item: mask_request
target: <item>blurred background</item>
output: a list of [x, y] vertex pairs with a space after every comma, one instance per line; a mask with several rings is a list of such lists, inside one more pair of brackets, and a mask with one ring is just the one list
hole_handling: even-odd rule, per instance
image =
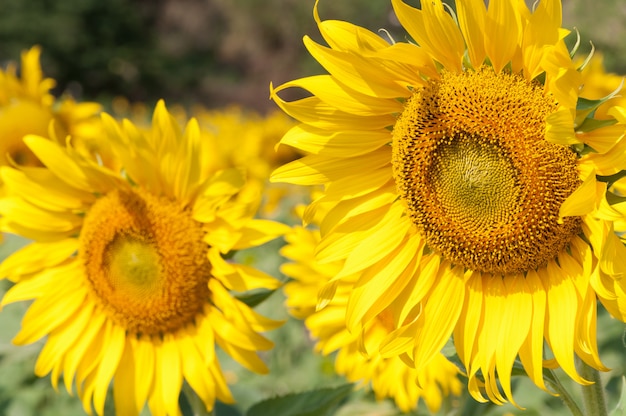
[[[238, 104], [263, 113], [275, 107], [268, 97], [270, 80], [276, 85], [291, 79], [322, 72], [321, 68], [307, 53], [302, 43], [304, 34], [320, 40], [312, 15], [314, 0], [64, 0], [0, 0], [0, 64], [19, 59], [19, 52], [36, 44], [43, 46], [42, 65], [47, 76], [57, 79], [56, 95], [69, 91], [76, 99], [98, 101], [106, 105], [114, 96], [125, 96], [132, 102], [154, 103], [158, 98], [183, 104], [200, 103], [210, 108]], [[579, 28], [583, 42], [581, 50], [588, 50], [589, 39], [604, 54], [607, 69], [626, 74], [626, 43], [626, 3], [621, 0], [604, 0], [597, 2], [582, 0], [563, 0], [564, 28]], [[347, 20], [375, 31], [382, 28], [389, 30], [397, 39], [405, 39], [394, 18], [389, 0], [321, 0], [319, 7], [321, 18]], [[410, 4], [419, 5], [419, 0], [406, 0]]]
[[[19, 61], [20, 53], [34, 45], [42, 46], [41, 63], [45, 76], [56, 80], [55, 95], [69, 94], [79, 101], [98, 101], [108, 108], [116, 97], [125, 97], [132, 103], [144, 103], [150, 109], [158, 99], [164, 98], [168, 104], [202, 105], [210, 109], [221, 109], [235, 105], [267, 115], [277, 107], [268, 97], [270, 81], [276, 85], [303, 76], [324, 73], [323, 69], [308, 54], [302, 43], [304, 34], [321, 41], [313, 16], [313, 0], [0, 0], [0, 67]], [[270, 334], [277, 347], [264, 357], [272, 372], [265, 377], [252, 374], [222, 356], [223, 366], [237, 402], [236, 407], [218, 404], [216, 416], [238, 416], [257, 401], [274, 395], [345, 383], [342, 378], [334, 374], [332, 357], [321, 357], [312, 353], [312, 344], [301, 324], [287, 317], [280, 292], [259, 307], [262, 313], [277, 319], [288, 319], [285, 327]], [[49, 377], [38, 379], [33, 373], [33, 366], [42, 343], [17, 348], [9, 342], [19, 329], [20, 319], [28, 305], [16, 304], [4, 308], [0, 321], [0, 416], [67, 416], [84, 414], [79, 399], [70, 397], [61, 387], [59, 395], [51, 388]], [[590, 50], [589, 40], [603, 56], [607, 71], [626, 75], [626, 3], [622, 0], [563, 0], [563, 27], [580, 31], [582, 57]], [[346, 20], [374, 31], [385, 29], [396, 39], [405, 40], [405, 35], [395, 20], [389, 0], [320, 0], [319, 11], [322, 19]], [[512, 406], [480, 405], [466, 398], [452, 398], [443, 411], [461, 406], [467, 415], [567, 415], [559, 399], [542, 392], [523, 378], [518, 378], [516, 395], [531, 410], [523, 411]], [[613, 371], [605, 375], [611, 408], [619, 400], [626, 359], [624, 352], [624, 326], [601, 311], [598, 328], [601, 355]], [[371, 393], [360, 392], [342, 407], [341, 416], [391, 416], [400, 413], [389, 401], [376, 403]], [[277, 241], [260, 250], [240, 253], [241, 259], [277, 276], [281, 260], [276, 253], [282, 242]], [[0, 247], [0, 260], [26, 242], [9, 237]], [[9, 283], [4, 281], [0, 283], [0, 295], [8, 288]], [[422, 405], [414, 414], [426, 414]], [[418, 7], [419, 0], [404, 0]]]

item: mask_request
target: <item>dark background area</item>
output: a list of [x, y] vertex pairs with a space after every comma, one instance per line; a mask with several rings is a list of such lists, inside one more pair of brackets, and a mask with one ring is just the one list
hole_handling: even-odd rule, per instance
[[[57, 80], [56, 95], [67, 92], [79, 99], [94, 100], [107, 104], [114, 96], [123, 96], [134, 102], [153, 102], [160, 98], [184, 104], [201, 103], [212, 109], [236, 103], [261, 112], [276, 108], [268, 98], [269, 83], [279, 84], [291, 79], [322, 72], [321, 68], [307, 53], [302, 43], [304, 34], [321, 40], [312, 16], [314, 0], [17, 0], [0, 0], [0, 64], [19, 59], [19, 52], [36, 44], [43, 47], [42, 64], [45, 74]], [[626, 3], [616, 0], [589, 2], [585, 0], [563, 0], [564, 28], [579, 27], [583, 41], [583, 48], [588, 48], [588, 40], [593, 39], [597, 49], [603, 51], [608, 69], [626, 74], [626, 43], [618, 41], [626, 37]], [[321, 0], [319, 8], [322, 19], [346, 20], [373, 30], [386, 28], [398, 39], [404, 40], [404, 33], [397, 28], [389, 0]], [[418, 0], [406, 0], [409, 4], [418, 5]]]

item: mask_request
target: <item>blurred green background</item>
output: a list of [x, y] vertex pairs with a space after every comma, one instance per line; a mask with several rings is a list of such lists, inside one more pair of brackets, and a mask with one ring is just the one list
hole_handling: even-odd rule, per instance
[[[234, 103], [263, 113], [276, 108], [268, 98], [270, 82], [277, 84], [302, 76], [322, 73], [322, 69], [307, 53], [301, 41], [304, 34], [320, 40], [312, 15], [314, 0], [0, 0], [0, 65], [19, 60], [19, 52], [37, 43], [43, 47], [42, 64], [45, 74], [57, 81], [56, 94], [69, 93], [78, 99], [98, 101], [106, 105], [116, 96], [125, 96], [132, 102], [152, 103], [163, 97], [169, 103], [200, 103], [210, 108], [221, 108]], [[312, 344], [301, 324], [287, 317], [279, 292], [260, 307], [264, 313], [274, 318], [289, 319], [285, 327], [268, 335], [278, 344], [266, 357], [272, 371], [269, 376], [258, 376], [225, 359], [224, 367], [238, 403], [233, 407], [218, 406], [217, 416], [238, 416], [256, 401], [275, 395], [340, 384], [345, 381], [333, 374], [333, 359], [313, 355]], [[16, 348], [9, 341], [19, 329], [19, 319], [28, 306], [23, 303], [6, 307], [0, 316], [0, 416], [70, 416], [83, 414], [79, 400], [68, 396], [61, 387], [59, 395], [51, 388], [49, 378], [39, 379], [33, 375], [34, 362], [41, 345]], [[564, 27], [579, 30], [583, 41], [582, 52], [588, 51], [590, 39], [604, 56], [608, 70], [626, 75], [626, 4], [621, 0], [563, 0]], [[404, 39], [388, 0], [322, 0], [319, 7], [322, 18], [346, 20], [374, 30], [385, 28], [398, 39]], [[515, 398], [530, 410], [524, 412], [511, 406], [478, 405], [465, 397], [450, 400], [449, 406], [467, 406], [467, 415], [567, 415], [559, 399], [543, 393], [526, 380], [519, 379]], [[613, 371], [605, 375], [612, 408], [619, 398], [626, 357], [623, 338], [624, 325], [601, 312], [599, 333], [602, 356]], [[376, 403], [370, 393], [356, 393], [340, 411], [341, 416], [357, 415], [388, 416], [399, 413], [390, 402]], [[277, 276], [281, 259], [276, 256], [279, 241], [256, 252], [242, 253], [242, 257]], [[10, 238], [0, 249], [0, 259], [24, 242]], [[0, 281], [0, 296], [9, 286], [8, 282]], [[417, 6], [419, 1], [406, 1]]]
[[[261, 112], [275, 107], [268, 97], [269, 83], [278, 84], [297, 77], [321, 72], [321, 68], [308, 56], [301, 39], [306, 33], [316, 39], [320, 38], [312, 18], [313, 0], [0, 0], [0, 63], [17, 59], [21, 50], [38, 43], [43, 47], [42, 63], [45, 73], [57, 80], [56, 94], [69, 91], [77, 98], [107, 103], [114, 96], [126, 96], [130, 101], [153, 102], [164, 97], [167, 102], [200, 103], [212, 108], [236, 103]], [[626, 42], [619, 41], [626, 38], [626, 4], [621, 0], [603, 0], [599, 2], [584, 0], [563, 0], [564, 28], [578, 28], [584, 41], [593, 40], [596, 48], [604, 53], [609, 70], [626, 74]], [[399, 39], [405, 38], [395, 21], [389, 0], [321, 0], [319, 7], [322, 18], [347, 20], [373, 30], [386, 28]], [[419, 0], [407, 0], [409, 4], [418, 5]]]

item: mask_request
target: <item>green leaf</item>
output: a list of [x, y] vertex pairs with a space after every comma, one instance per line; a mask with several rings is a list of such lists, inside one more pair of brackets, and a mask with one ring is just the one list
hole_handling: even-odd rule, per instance
[[257, 403], [250, 408], [245, 416], [265, 416], [270, 415], [293, 416], [319, 416], [330, 415], [340, 402], [346, 398], [353, 390], [353, 384], [346, 384], [333, 388], [326, 388], [308, 391], [300, 393], [294, 393], [267, 399]]
[[626, 416], [626, 377], [622, 376], [622, 385], [620, 397], [619, 401], [614, 409], [610, 412], [609, 416]]
[[236, 296], [236, 298], [244, 303], [248, 306], [252, 308], [258, 305], [264, 301], [272, 295], [276, 290], [263, 289], [252, 293], [248, 293]]

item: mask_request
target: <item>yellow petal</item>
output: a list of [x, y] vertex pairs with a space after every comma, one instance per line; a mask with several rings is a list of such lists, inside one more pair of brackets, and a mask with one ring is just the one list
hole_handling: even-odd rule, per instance
[[[340, 274], [344, 276], [363, 270], [376, 263], [384, 257], [393, 252], [399, 255], [407, 249], [402, 243], [412, 225], [404, 216], [404, 208], [399, 204], [393, 204], [389, 212], [377, 226], [371, 230], [367, 237], [361, 240], [360, 242], [348, 256]], [[416, 250], [421, 239], [412, 239], [410, 245]], [[418, 254], [414, 251], [411, 255], [414, 256]]]
[[[346, 324], [349, 330], [353, 331], [362, 320], [368, 321], [377, 315], [394, 301], [405, 288], [415, 270], [415, 262], [413, 268], [409, 267], [422, 240], [416, 238], [412, 238], [404, 241], [400, 249], [391, 252], [381, 261], [365, 270], [361, 278], [354, 287], [349, 299], [346, 311]], [[408, 268], [408, 274], [403, 274]]]
[[333, 232], [323, 237], [316, 249], [316, 258], [319, 263], [328, 263], [344, 259], [361, 243], [362, 239], [370, 235], [370, 230], [379, 228], [380, 222], [384, 220], [387, 224], [395, 223], [399, 227], [408, 221], [399, 221], [397, 217], [390, 214], [391, 206], [385, 204], [378, 208], [369, 211], [369, 215], [364, 215], [356, 216], [333, 228]]
[[[67, 154], [59, 145], [46, 138], [32, 135], [28, 135], [23, 139], [27, 145], [50, 171], [52, 171], [59, 179], [76, 188], [90, 192], [94, 191], [93, 183], [90, 179], [76, 162], [71, 158]], [[95, 189], [97, 191], [104, 191], [106, 190]]]
[[498, 0], [489, 2], [485, 24], [485, 49], [488, 56], [496, 73], [499, 73], [514, 57], [521, 43], [522, 24], [518, 6], [515, 1], [505, 0]]
[[[71, 386], [75, 375], [80, 367], [84, 367], [85, 359], [93, 366], [96, 361], [88, 359], [97, 357], [97, 350], [101, 344], [93, 341], [100, 338], [100, 334], [105, 321], [107, 317], [102, 313], [94, 312], [93, 306], [88, 301], [84, 309], [79, 308], [76, 313], [88, 315], [90, 319], [89, 325], [85, 326], [81, 336], [77, 337], [76, 342], [67, 353], [64, 362], [63, 369], [65, 385], [68, 391], [72, 390]], [[81, 373], [80, 380], [77, 379], [77, 386], [80, 386], [86, 375], [83, 375], [84, 369]]]
[[391, 99], [401, 97], [408, 97], [410, 92], [403, 83], [398, 81], [393, 72], [373, 60], [354, 53], [339, 51], [322, 46], [305, 36], [304, 41], [305, 46], [311, 55], [339, 82], [366, 96]]
[[[513, 399], [511, 388], [511, 373], [514, 362], [524, 341], [529, 333], [532, 320], [534, 319], [532, 307], [532, 298], [529, 292], [524, 276], [520, 275], [504, 279], [505, 287], [505, 305], [503, 311], [498, 343], [500, 347], [496, 353], [496, 369], [504, 392], [507, 399], [514, 405], [518, 406]], [[485, 312], [489, 316], [489, 310]]]
[[352, 24], [348, 22], [333, 20], [321, 21], [318, 11], [318, 1], [316, 1], [314, 8], [314, 18], [324, 39], [333, 49], [344, 50], [357, 50], [363, 42], [375, 49], [383, 48], [388, 45], [381, 37], [374, 33], [361, 27]]
[[480, 272], [472, 272], [466, 285], [466, 302], [464, 302], [462, 311], [454, 331], [454, 343], [459, 357], [468, 369], [468, 376], [470, 379], [474, 377], [479, 368], [472, 365], [477, 348], [478, 333], [480, 324], [483, 317], [483, 301], [482, 278]]
[[247, 291], [260, 288], [271, 289], [276, 289], [282, 285], [281, 281], [272, 276], [252, 267], [240, 264], [233, 264], [236, 274], [239, 278], [239, 282], [234, 282], [235, 275], [229, 275], [229, 282], [234, 290], [239, 291]]
[[284, 165], [274, 171], [270, 179], [273, 182], [284, 182], [303, 185], [323, 184], [345, 175], [348, 173], [356, 172], [364, 166], [368, 166], [369, 169], [375, 169], [389, 164], [391, 160], [390, 149], [386, 148], [382, 148], [374, 152], [357, 157], [336, 159], [324, 156], [310, 155]]
[[83, 218], [81, 216], [66, 212], [52, 212], [41, 209], [24, 201], [23, 199], [10, 197], [0, 199], [0, 213], [5, 216], [10, 217], [12, 224], [59, 235], [68, 235], [79, 229], [83, 222]]
[[559, 220], [568, 216], [582, 216], [593, 212], [596, 208], [599, 202], [599, 197], [603, 197], [606, 190], [606, 184], [596, 182], [596, 177], [595, 172], [591, 172], [584, 181], [562, 204], [559, 210]]
[[439, 269], [438, 284], [434, 286], [425, 304], [422, 316], [427, 317], [415, 338], [415, 348], [413, 354], [419, 381], [427, 364], [438, 354], [449, 339], [457, 322], [465, 300], [465, 283], [462, 267], [455, 267], [451, 269], [449, 264], [444, 262]]
[[592, 147], [597, 152], [601, 154], [609, 152], [622, 138], [626, 132], [626, 127], [622, 124], [617, 124], [596, 129], [589, 132], [577, 132], [577, 136], [579, 140]]
[[[62, 183], [55, 176], [53, 187], [49, 178], [44, 178], [33, 180], [28, 174], [23, 171], [5, 166], [1, 166], [0, 171], [3, 182], [12, 195], [17, 196], [40, 208], [47, 210], [61, 212], [74, 211], [85, 212], [95, 200], [92, 194], [82, 192], [68, 186], [64, 187]], [[31, 174], [36, 172], [33, 168]]]
[[310, 126], [301, 124], [293, 127], [286, 133], [281, 140], [281, 144], [285, 144], [299, 149], [305, 152], [313, 154], [322, 154], [331, 157], [350, 157], [359, 156], [373, 151], [391, 142], [391, 133], [387, 130], [349, 130], [329, 131], [317, 129]]
[[14, 252], [0, 264], [0, 277], [25, 275], [36, 272], [43, 269], [48, 269], [53, 267], [68, 259], [71, 255], [77, 251], [79, 244], [78, 239], [65, 239], [60, 241], [45, 243], [34, 242]]
[[571, 145], [580, 143], [580, 140], [576, 136], [574, 130], [574, 120], [570, 109], [566, 107], [560, 107], [557, 111], [549, 115], [546, 119], [546, 129], [545, 138], [547, 142], [564, 145]]
[[259, 219], [248, 221], [240, 230], [242, 234], [241, 238], [236, 242], [232, 249], [237, 250], [261, 245], [278, 237], [281, 236], [290, 231], [290, 228], [286, 225], [275, 221]]
[[540, 268], [538, 272], [545, 285], [547, 295], [548, 315], [546, 333], [546, 337], [558, 363], [568, 376], [580, 384], [590, 384], [585, 380], [577, 373], [574, 362], [574, 343], [576, 328], [575, 319], [579, 302], [575, 287], [568, 276], [564, 274], [558, 265], [553, 261], [548, 263], [547, 268]]
[[[38, 299], [31, 305], [24, 316], [22, 323], [22, 328], [12, 342], [18, 345], [22, 345], [34, 342], [50, 333], [53, 330], [71, 318], [76, 311], [81, 307], [87, 294], [85, 289], [80, 287], [66, 278], [57, 280], [58, 289], [56, 291], [47, 293], [45, 296]], [[71, 273], [70, 276], [76, 278], [77, 273]]]
[[482, 0], [469, 0], [467, 1], [460, 1], [456, 3], [459, 26], [463, 34], [467, 48], [469, 58], [474, 68], [480, 68], [486, 57], [486, 53], [484, 44], [486, 11], [485, 4]]
[[608, 233], [607, 232], [605, 243], [600, 261], [600, 267], [602, 271], [616, 280], [619, 280], [626, 276], [626, 248], [620, 238], [615, 233], [612, 224]]
[[597, 174], [607, 176], [615, 174], [622, 170], [626, 170], [626, 160], [623, 156], [626, 152], [626, 135], [622, 135], [614, 146], [604, 154], [596, 153], [590, 153], [581, 158], [581, 163], [590, 164], [596, 170]]
[[401, 0], [392, 0], [392, 4], [397, 17], [401, 24], [419, 45], [426, 50], [434, 59], [442, 64], [446, 69], [457, 72], [462, 72], [462, 60], [465, 50], [465, 45], [461, 32], [453, 19], [445, 10], [440, 0], [422, 3], [422, 10], [415, 9], [407, 5]]
[[[502, 277], [498, 275], [483, 275], [484, 305], [484, 322], [481, 330], [479, 334], [479, 350], [475, 358], [475, 362], [479, 363], [485, 382], [485, 390], [490, 400], [497, 404], [503, 404], [505, 400], [503, 396], [500, 392], [496, 383], [495, 368], [496, 370], [496, 354], [501, 347], [499, 336], [503, 325], [501, 318], [504, 314], [505, 307], [504, 284]], [[506, 382], [506, 376], [504, 378]]]
[[329, 75], [318, 75], [309, 77], [297, 79], [283, 84], [275, 89], [273, 93], [278, 93], [287, 88], [301, 88], [309, 92], [331, 107], [339, 108], [348, 113], [363, 116], [374, 116], [384, 114], [398, 113], [402, 111], [403, 107], [402, 103], [394, 99], [390, 99], [382, 100], [378, 97], [374, 97], [357, 92], [348, 88]]
[[205, 369], [207, 367], [204, 362], [203, 358], [189, 337], [182, 337], [177, 340], [182, 358], [182, 369], [184, 377], [194, 391], [203, 402], [206, 408], [209, 413], [213, 408], [215, 401], [215, 386], [209, 374]]
[[531, 380], [539, 387], [548, 392], [543, 379], [544, 320], [546, 311], [546, 292], [539, 276], [534, 270], [529, 270], [526, 276], [526, 284], [532, 300], [532, 318], [530, 327], [525, 340], [519, 351], [520, 359]]
[[182, 364], [182, 358], [179, 352], [177, 343], [176, 335], [169, 334], [164, 336], [163, 344], [156, 347], [156, 359], [159, 364], [162, 391], [155, 393], [162, 395], [163, 400], [165, 407], [164, 407], [168, 414], [174, 415], [179, 413], [178, 400], [183, 383]]
[[116, 414], [128, 416], [137, 416], [141, 410], [137, 405], [136, 383], [138, 378], [144, 375], [139, 373], [133, 358], [133, 348], [129, 339], [126, 339], [122, 354], [115, 375], [114, 387], [113, 392]]
[[103, 340], [103, 345], [107, 347], [103, 349], [103, 354], [98, 366], [94, 383], [95, 387], [94, 391], [93, 400], [95, 410], [100, 415], [104, 415], [104, 405], [112, 378], [116, 371], [124, 350], [125, 344], [125, 329], [113, 325], [105, 326], [105, 330]]
[[156, 370], [156, 354], [153, 341], [145, 338], [137, 339], [134, 337], [129, 337], [133, 350], [133, 358], [136, 374], [141, 375], [135, 378], [135, 406], [139, 409], [143, 409], [146, 401], [155, 389], [156, 378], [159, 371]]

